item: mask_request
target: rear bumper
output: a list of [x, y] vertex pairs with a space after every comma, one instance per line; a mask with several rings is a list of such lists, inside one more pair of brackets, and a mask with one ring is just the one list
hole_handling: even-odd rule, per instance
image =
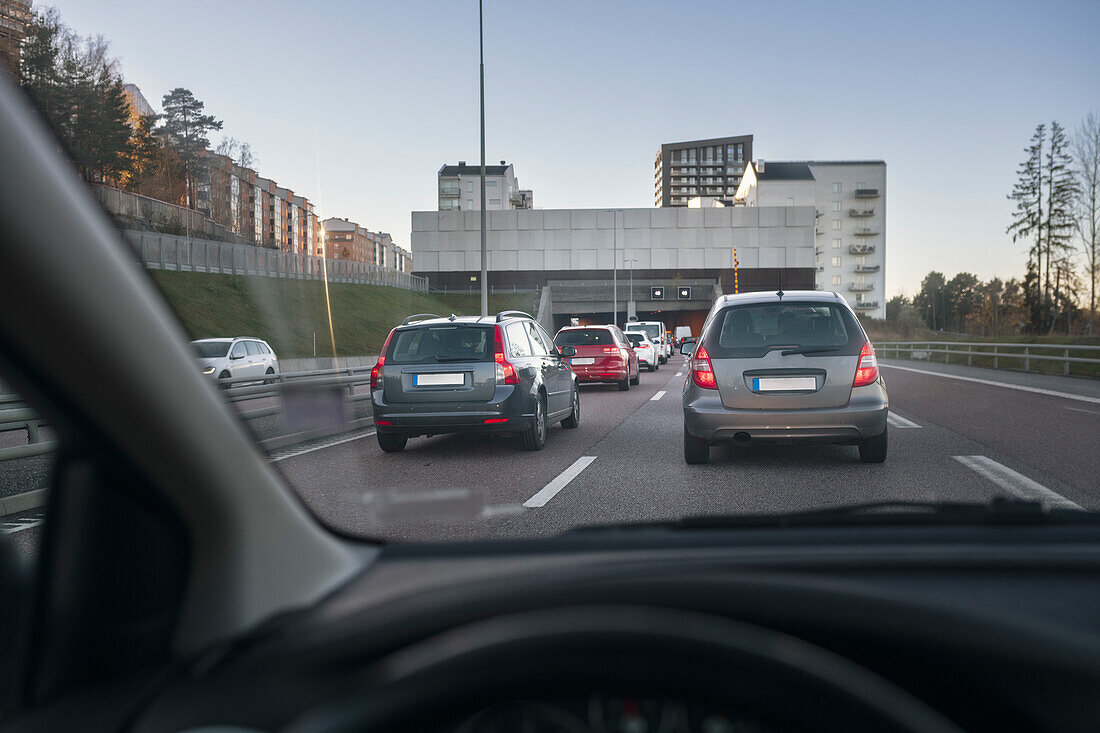
[[[529, 412], [522, 394], [510, 387], [498, 390], [498, 399], [489, 402], [467, 403], [410, 402], [394, 403], [385, 402], [383, 390], [373, 390], [372, 395], [373, 414], [376, 430], [381, 433], [398, 433], [413, 436], [417, 435], [457, 433], [507, 433], [520, 432], [529, 429], [534, 419], [534, 405], [532, 401]], [[503, 421], [487, 423], [486, 420]]]
[[871, 385], [854, 389], [849, 403], [843, 407], [780, 411], [738, 410], [724, 407], [717, 393], [690, 385], [684, 394], [684, 408], [685, 430], [694, 437], [715, 442], [751, 441], [770, 442], [808, 442], [851, 443], [881, 434], [887, 428], [888, 396], [879, 383]]
[[606, 367], [597, 365], [589, 366], [580, 365], [582, 366], [572, 366], [573, 371], [577, 376], [578, 380], [583, 383], [596, 382], [614, 382], [621, 381], [628, 378], [628, 367], [625, 365], [612, 367]]

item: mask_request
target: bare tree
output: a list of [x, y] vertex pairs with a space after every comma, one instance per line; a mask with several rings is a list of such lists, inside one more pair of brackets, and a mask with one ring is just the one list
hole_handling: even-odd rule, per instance
[[1090, 294], [1088, 332], [1091, 333], [1096, 316], [1097, 286], [1100, 275], [1100, 120], [1095, 113], [1090, 112], [1082, 122], [1073, 136], [1071, 147], [1077, 187], [1075, 210], [1076, 229], [1083, 249], [1087, 282]]

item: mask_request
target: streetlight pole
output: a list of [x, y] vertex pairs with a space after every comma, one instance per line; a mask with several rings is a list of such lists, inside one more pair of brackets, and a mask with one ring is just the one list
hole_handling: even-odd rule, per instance
[[[625, 258], [625, 249], [624, 252], [624, 264], [629, 263], [629, 282], [630, 282], [627, 301], [627, 319], [629, 319], [631, 315], [631, 304], [635, 303], [633, 284], [633, 263], [639, 261], [635, 258]], [[635, 307], [635, 317], [636, 315], [636, 305]]]
[[617, 212], [612, 210], [613, 216], [613, 300], [612, 323], [617, 325]]
[[483, 46], [483, 25], [482, 0], [479, 0], [479, 47], [480, 69], [480, 144], [481, 148], [480, 171], [480, 238], [481, 260], [481, 316], [488, 316], [487, 253], [486, 210], [486, 164], [485, 131], [484, 65]]

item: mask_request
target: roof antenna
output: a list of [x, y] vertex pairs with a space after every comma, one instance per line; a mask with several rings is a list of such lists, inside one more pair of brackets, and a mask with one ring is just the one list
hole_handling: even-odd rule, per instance
[[784, 294], [782, 287], [783, 287], [782, 283], [783, 279], [783, 268], [779, 268], [778, 270], [779, 284], [779, 288], [777, 292], [777, 295], [781, 301]]

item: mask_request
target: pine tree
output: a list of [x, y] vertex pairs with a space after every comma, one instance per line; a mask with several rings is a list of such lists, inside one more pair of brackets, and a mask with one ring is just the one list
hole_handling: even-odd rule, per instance
[[183, 164], [186, 183], [186, 200], [188, 206], [194, 206], [196, 193], [197, 175], [200, 164], [200, 158], [209, 145], [208, 132], [222, 129], [222, 122], [209, 115], [203, 114], [204, 104], [195, 98], [190, 90], [183, 88], [177, 88], [163, 96], [162, 103], [164, 110], [162, 130], [177, 153]]
[[1027, 157], [1017, 170], [1017, 182], [1008, 198], [1016, 202], [1016, 208], [1011, 225], [1007, 229], [1014, 242], [1034, 236], [1034, 241], [1028, 249], [1028, 276], [1025, 280], [1027, 308], [1034, 329], [1040, 328], [1044, 310], [1043, 286], [1040, 280], [1044, 250], [1044, 228], [1042, 184], [1042, 155], [1045, 141], [1046, 125], [1038, 124], [1029, 145], [1025, 150]]
[[[1071, 168], [1072, 162], [1064, 129], [1056, 120], [1051, 125], [1051, 135], [1044, 167], [1044, 177], [1046, 181], [1047, 204], [1045, 225], [1046, 241], [1045, 299], [1049, 304], [1049, 330], [1053, 332], [1057, 314], [1066, 310], [1066, 293], [1061, 291], [1070, 283], [1068, 260], [1072, 250], [1075, 228], [1074, 205], [1078, 187]], [[1052, 290], [1051, 275], [1053, 271], [1056, 281]]]

